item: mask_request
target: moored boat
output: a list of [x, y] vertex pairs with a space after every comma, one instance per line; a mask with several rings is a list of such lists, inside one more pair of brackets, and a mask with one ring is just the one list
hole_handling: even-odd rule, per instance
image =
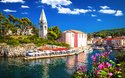
[[42, 48], [40, 49], [39, 49], [36, 51], [29, 51], [31, 52], [27, 53], [27, 55], [28, 56], [24, 57], [24, 60], [36, 59], [41, 58], [45, 58], [58, 57], [64, 56], [75, 55], [77, 52], [79, 55], [80, 51], [81, 53], [82, 51], [70, 49], [70, 50], [66, 48], [59, 48], [53, 49], [47, 48], [49, 49], [45, 48], [47, 49], [43, 48], [45, 49]]

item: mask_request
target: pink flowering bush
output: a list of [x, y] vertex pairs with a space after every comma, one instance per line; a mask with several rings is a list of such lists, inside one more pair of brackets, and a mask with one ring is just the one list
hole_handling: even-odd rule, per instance
[[91, 72], [88, 72], [87, 67], [82, 66], [78, 67], [76, 71], [72, 76], [71, 78], [117, 78], [121, 77], [121, 69], [119, 68], [120, 64], [116, 64], [114, 61], [109, 59], [109, 55], [112, 53], [109, 52], [105, 52], [100, 55], [99, 53], [94, 54], [96, 55], [95, 56], [91, 56], [91, 59], [93, 59], [92, 68]]

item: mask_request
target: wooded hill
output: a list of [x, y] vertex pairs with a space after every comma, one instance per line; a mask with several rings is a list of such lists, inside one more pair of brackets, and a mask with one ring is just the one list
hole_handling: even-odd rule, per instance
[[103, 30], [91, 33], [87, 34], [89, 35], [93, 35], [95, 37], [100, 36], [104, 38], [106, 37], [104, 36], [110, 36], [114, 37], [119, 36], [124, 36], [125, 34], [125, 28], [118, 28], [120, 29], [115, 29]]
[[91, 33], [94, 35], [94, 36], [102, 34], [106, 36], [108, 35], [115, 36], [124, 36], [125, 34], [125, 28], [120, 28], [118, 29], [114, 29], [104, 30]]

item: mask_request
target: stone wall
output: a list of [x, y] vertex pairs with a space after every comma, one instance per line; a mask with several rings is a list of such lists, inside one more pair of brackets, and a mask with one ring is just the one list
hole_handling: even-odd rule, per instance
[[11, 57], [17, 57], [26, 56], [26, 54], [30, 51], [28, 50], [34, 49], [35, 46], [25, 47], [19, 47], [21, 46], [16, 47], [4, 46], [0, 49], [0, 56]]

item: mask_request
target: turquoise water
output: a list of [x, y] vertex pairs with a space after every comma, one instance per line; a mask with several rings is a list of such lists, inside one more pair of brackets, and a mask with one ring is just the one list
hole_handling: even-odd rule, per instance
[[[102, 53], [106, 51], [94, 50], [93, 49], [93, 53], [89, 54], [81, 53], [77, 56], [76, 55], [72, 56], [65, 57], [51, 58], [44, 59], [40, 59], [25, 61], [21, 60], [24, 58], [8, 58], [0, 57], [0, 78], [69, 78], [78, 66], [88, 66], [88, 69], [91, 70], [91, 64], [89, 63], [92, 63], [92, 59], [90, 57], [96, 53]], [[114, 58], [116, 53], [120, 51], [113, 51], [110, 56], [111, 60], [112, 59]]]

